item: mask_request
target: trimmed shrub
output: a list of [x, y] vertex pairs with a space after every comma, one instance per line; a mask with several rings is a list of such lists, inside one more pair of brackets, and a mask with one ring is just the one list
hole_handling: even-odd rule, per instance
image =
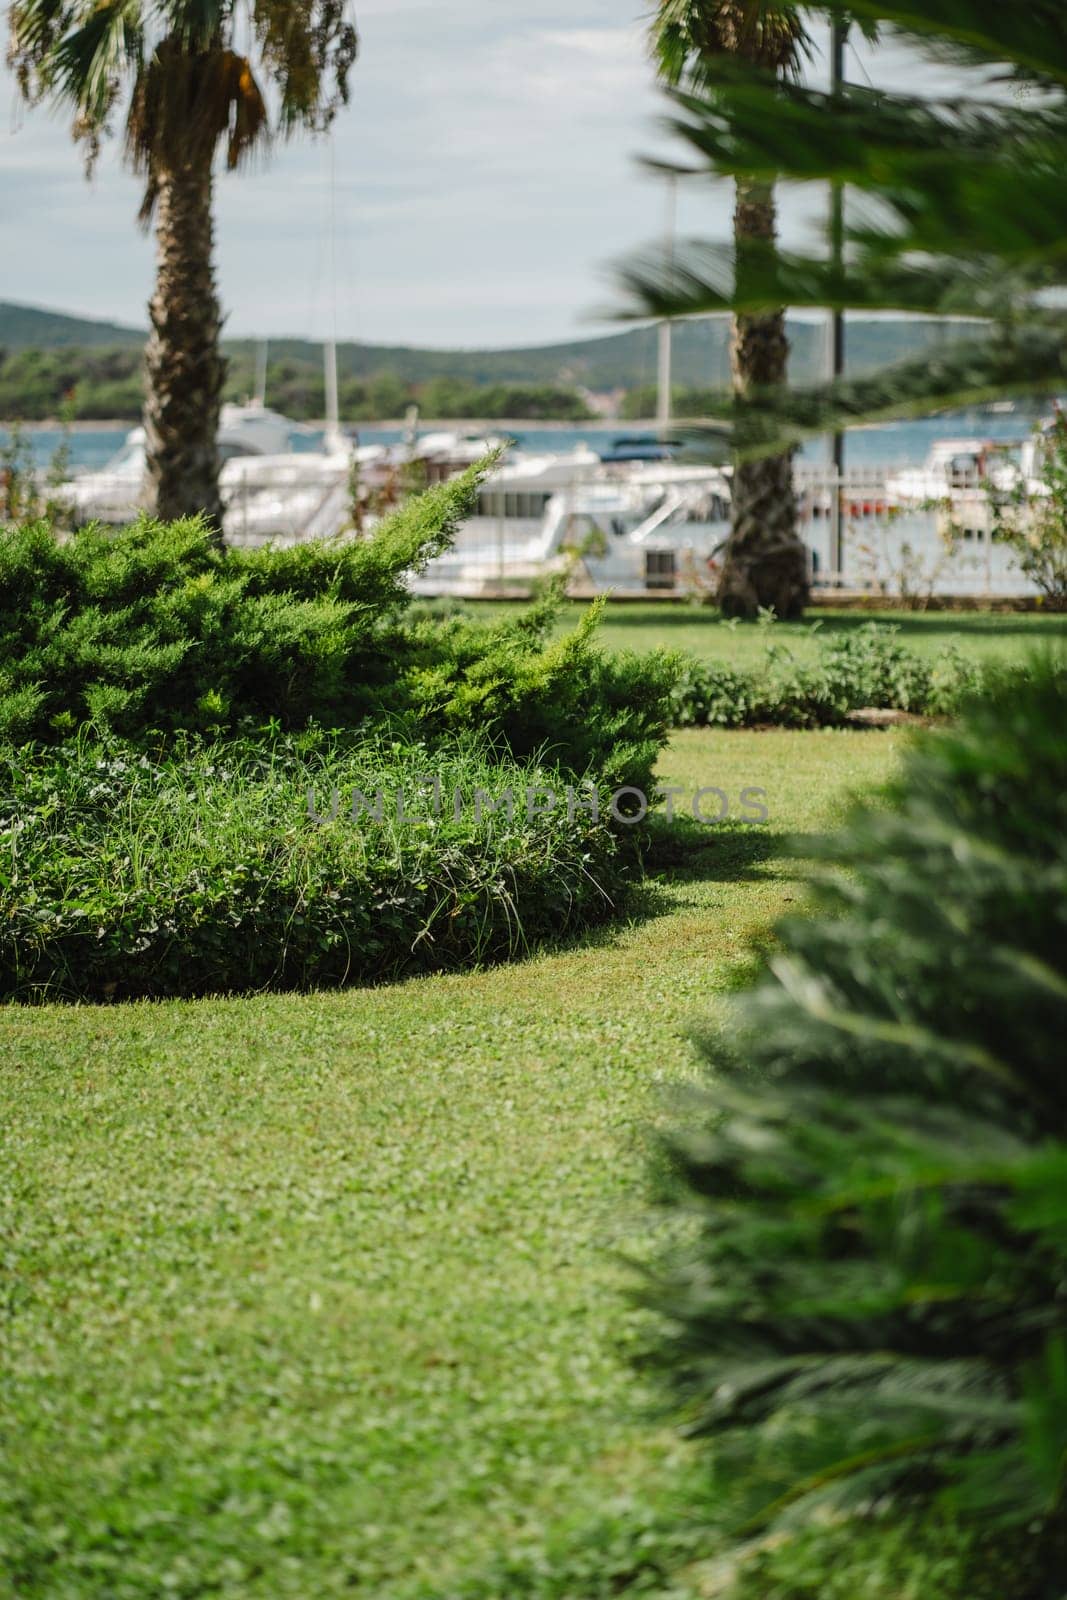
[[1016, 1528], [1046, 1580], [1062, 1569], [1067, 1453], [1067, 1106], [1062, 1045], [1067, 1029], [1067, 672], [1048, 662], [1003, 681], [952, 730], [922, 736], [884, 806], [857, 810], [841, 836], [824, 847], [814, 916], [785, 922], [769, 970], [738, 1002], [732, 1026], [702, 1045], [713, 1076], [669, 1146], [670, 1199], [685, 1211], [646, 1291], [664, 1330], [653, 1358], [665, 1368], [689, 1430], [713, 1438], [711, 1503], [732, 1527], [750, 1532], [839, 1514], [938, 1501], [971, 1526]]
[[[551, 640], [561, 596], [555, 591], [514, 619], [488, 627], [461, 616], [429, 616], [410, 604], [406, 578], [447, 546], [470, 505], [482, 469], [409, 500], [367, 540], [309, 542], [290, 549], [219, 550], [198, 520], [165, 526], [145, 520], [117, 534], [91, 527], [60, 541], [46, 524], [0, 531], [0, 755], [12, 777], [0, 806], [0, 993], [90, 998], [326, 985], [501, 958], [610, 916], [631, 851], [579, 806], [572, 816], [525, 814], [525, 791], [591, 783], [602, 793], [629, 785], [651, 792], [655, 761], [667, 735], [672, 658], [608, 658], [595, 647], [596, 607], [569, 636]], [[515, 819], [443, 815], [422, 826], [340, 817], [320, 828], [301, 811], [308, 787], [358, 789], [410, 790], [419, 764], [450, 794], [459, 787], [520, 796]]]
[[176, 729], [218, 735], [269, 727], [294, 731], [312, 723], [344, 730], [385, 717], [404, 724], [413, 738], [476, 730], [521, 757], [550, 744], [554, 762], [580, 775], [594, 768], [609, 781], [646, 787], [669, 722], [667, 699], [675, 668], [666, 655], [621, 660], [604, 657], [593, 643], [593, 613], [569, 638], [548, 642], [559, 599], [554, 594], [516, 619], [496, 626], [427, 619], [409, 608], [406, 577], [446, 547], [471, 505], [481, 469], [409, 501], [368, 540], [314, 541], [288, 549], [218, 550], [197, 520], [163, 526], [146, 520], [118, 534], [90, 527], [60, 542], [46, 524], [0, 531], [0, 740], [58, 742], [88, 722], [147, 745]]
[[[564, 777], [538, 763], [520, 764], [467, 741], [446, 754], [387, 738], [345, 743], [313, 731], [297, 738], [188, 744], [154, 760], [115, 740], [83, 737], [29, 760], [4, 759], [0, 817], [0, 993], [7, 997], [84, 998], [184, 995], [336, 985], [515, 956], [545, 939], [579, 931], [615, 914], [624, 883], [615, 841], [608, 827], [563, 804]], [[526, 791], [548, 789], [562, 798], [553, 812], [527, 808]], [[510, 789], [516, 798], [513, 814], [488, 808]]]
[[430, 734], [449, 735], [487, 729], [521, 760], [538, 754], [570, 772], [593, 776], [611, 788], [631, 785], [651, 793], [655, 764], [670, 729], [669, 697], [678, 669], [677, 658], [663, 653], [607, 655], [596, 646], [595, 633], [604, 602], [593, 604], [573, 631], [553, 641], [549, 637], [561, 596], [555, 590], [518, 617], [492, 626], [458, 619], [448, 624], [417, 624], [412, 630], [414, 664], [405, 683], [406, 714]]

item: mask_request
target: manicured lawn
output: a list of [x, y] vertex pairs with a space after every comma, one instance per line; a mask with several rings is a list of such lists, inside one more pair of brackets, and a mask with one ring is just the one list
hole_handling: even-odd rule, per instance
[[[768, 642], [784, 643], [801, 658], [814, 652], [815, 633], [853, 630], [873, 621], [898, 626], [902, 640], [918, 653], [935, 654], [953, 642], [970, 657], [982, 660], [1017, 660], [1035, 647], [1067, 643], [1067, 616], [1020, 613], [866, 613], [816, 608], [799, 624], [725, 624], [715, 610], [686, 604], [639, 602], [608, 604], [599, 635], [607, 648], [645, 650], [659, 646], [686, 651], [701, 657], [718, 657], [742, 666], [761, 660]], [[573, 625], [583, 608], [575, 603], [567, 606], [559, 624], [560, 630]], [[513, 608], [496, 602], [478, 605], [476, 615], [507, 614]]]
[[503, 1549], [541, 1550], [552, 1529], [667, 1501], [688, 1467], [684, 1448], [649, 1420], [624, 1358], [637, 1330], [615, 1249], [641, 1240], [645, 1133], [667, 1084], [693, 1071], [685, 1034], [691, 1020], [708, 1016], [743, 962], [749, 940], [799, 895], [782, 838], [829, 824], [848, 790], [873, 786], [890, 771], [900, 736], [882, 733], [699, 733], [678, 734], [663, 762], [663, 778], [685, 787], [764, 787], [771, 819], [766, 828], [707, 833], [629, 927], [587, 944], [491, 971], [332, 994], [122, 1006], [4, 1010], [0, 1095], [2, 1232], [0, 1566], [17, 1596], [231, 1596], [446, 1595]]

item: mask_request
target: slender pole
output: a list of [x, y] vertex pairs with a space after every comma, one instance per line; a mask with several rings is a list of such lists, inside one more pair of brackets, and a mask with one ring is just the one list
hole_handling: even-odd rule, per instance
[[[835, 486], [832, 505], [830, 565], [832, 573], [840, 575], [842, 566], [843, 544], [841, 533], [841, 482], [845, 466], [845, 434], [839, 431], [832, 434], [831, 455]], [[844, 200], [843, 187], [838, 181], [831, 185], [830, 210], [830, 229], [832, 264], [837, 275], [844, 265]], [[832, 24], [831, 49], [831, 94], [835, 99], [843, 95], [845, 76], [845, 55], [849, 23], [836, 17]], [[831, 376], [835, 381], [843, 376], [845, 369], [845, 317], [841, 310], [835, 309], [831, 314], [831, 347], [830, 356]]]
[[[659, 325], [658, 332], [657, 411], [657, 425], [660, 430], [666, 430], [670, 425], [672, 409], [672, 330], [670, 320], [665, 318]], [[670, 175], [668, 182], [665, 252], [668, 285], [673, 274], [676, 215], [676, 179]]]
[[344, 442], [340, 432], [337, 357], [337, 277], [336, 254], [336, 149], [334, 139], [331, 135], [329, 147], [329, 183], [330, 187], [329, 232], [331, 295], [331, 333], [324, 346], [324, 378], [326, 413], [326, 426], [323, 444], [327, 451], [343, 450]]
[[265, 405], [268, 341], [264, 338], [259, 341], [257, 348], [254, 402], [261, 406]]
[[657, 392], [657, 427], [661, 430], [668, 430], [671, 419], [672, 353], [672, 336], [670, 322], [665, 320], [659, 324], [658, 333]]
[[324, 344], [324, 370], [326, 422], [324, 445], [327, 449], [337, 449], [340, 435], [339, 418], [337, 364], [337, 351], [335, 339], [331, 337]]

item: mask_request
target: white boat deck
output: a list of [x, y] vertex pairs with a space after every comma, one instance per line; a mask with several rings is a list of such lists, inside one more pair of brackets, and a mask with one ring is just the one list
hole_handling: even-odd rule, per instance
[[[714, 589], [721, 549], [729, 531], [729, 474], [715, 467], [675, 461], [603, 464], [593, 451], [580, 447], [559, 454], [513, 452], [485, 478], [474, 515], [460, 531], [454, 546], [411, 580], [412, 592], [424, 595], [522, 593], [551, 572], [566, 571], [572, 592], [665, 596], [704, 595]], [[1034, 486], [1035, 457], [976, 440], [941, 440], [922, 469], [853, 469], [836, 481], [826, 469], [798, 463], [795, 476], [801, 534], [810, 552], [812, 580], [821, 589], [882, 595], [1022, 598], [1034, 593], [1008, 546], [997, 539], [988, 488], [1012, 475]], [[287, 449], [287, 419], [254, 406], [227, 409], [220, 438], [226, 538], [234, 546], [252, 548], [271, 542], [290, 544], [342, 534], [354, 537], [353, 483], [388, 484], [410, 457], [404, 447], [357, 448], [337, 436], [327, 452]], [[136, 429], [112, 469], [75, 478], [65, 491], [78, 517], [124, 523], [139, 512], [144, 442]], [[429, 467], [443, 478], [501, 441], [441, 433], [419, 441]]]

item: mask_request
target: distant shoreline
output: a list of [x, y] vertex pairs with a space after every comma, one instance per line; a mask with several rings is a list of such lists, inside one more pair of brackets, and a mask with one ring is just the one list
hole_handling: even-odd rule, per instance
[[[655, 418], [636, 419], [598, 418], [582, 421], [525, 418], [491, 419], [483, 418], [419, 418], [417, 426], [419, 434], [441, 431], [484, 433], [542, 434], [591, 435], [613, 434], [622, 435], [655, 433], [659, 426]], [[56, 417], [39, 419], [0, 419], [0, 435], [16, 429], [23, 433], [65, 434], [88, 437], [105, 433], [125, 433], [140, 424], [137, 418], [63, 420]], [[854, 425], [845, 431], [851, 434], [899, 429], [918, 423], [942, 422], [951, 427], [955, 418], [969, 417], [972, 426], [980, 426], [979, 417], [995, 415], [979, 405], [959, 413], [934, 413], [923, 419], [904, 418], [894, 421]], [[340, 423], [343, 429], [358, 435], [365, 431], [393, 431], [402, 434], [408, 425], [406, 417]], [[1025, 399], [1015, 403], [1009, 418], [1018, 428], [1028, 430], [1042, 413], [1042, 407], [1029, 405]], [[297, 421], [296, 427], [313, 431], [326, 431], [326, 419]], [[698, 419], [679, 417], [672, 420], [671, 426], [680, 430]]]
[[[498, 430], [574, 431], [583, 428], [612, 430], [656, 427], [655, 419], [628, 421], [598, 418], [579, 422], [533, 419], [419, 418], [418, 431], [436, 430], [476, 430], [488, 432]], [[139, 419], [127, 418], [64, 421], [60, 418], [0, 419], [0, 429], [18, 428], [24, 431], [69, 431], [76, 434], [126, 430], [139, 425]], [[400, 418], [356, 422], [341, 422], [342, 428], [358, 432], [362, 428], [403, 430], [406, 426], [406, 418]], [[318, 430], [326, 430], [326, 419], [301, 421], [298, 426]]]
[[136, 421], [127, 418], [76, 421], [68, 422], [58, 417], [51, 418], [27, 419], [22, 418], [0, 419], [0, 429], [10, 430], [16, 428], [25, 431], [68, 431], [72, 433], [86, 433], [116, 431], [139, 425]]

